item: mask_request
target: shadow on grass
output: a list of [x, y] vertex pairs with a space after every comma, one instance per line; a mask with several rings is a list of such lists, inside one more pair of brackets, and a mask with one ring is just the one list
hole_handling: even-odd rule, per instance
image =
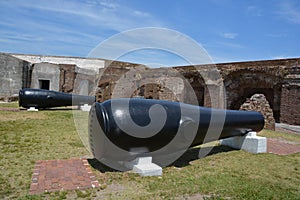
[[113, 169], [108, 166], [107, 166], [100, 162], [95, 158], [91, 159], [87, 159], [87, 160], [90, 165], [91, 166], [95, 169], [103, 173], [108, 172], [118, 172], [118, 170]]
[[204, 152], [209, 151], [209, 152], [205, 157], [220, 153], [232, 151], [236, 150], [230, 147], [226, 146], [219, 145], [221, 146], [209, 147], [200, 147], [188, 149], [184, 154], [173, 163], [170, 165], [176, 167], [181, 168], [189, 165], [189, 162], [200, 159], [199, 157], [199, 153], [200, 149]]
[[[210, 156], [216, 154], [225, 152], [234, 151], [235, 149], [225, 146], [221, 146], [223, 145], [219, 146], [211, 147], [193, 148], [189, 149], [178, 159], [173, 163], [169, 166], [174, 166], [180, 168], [184, 167], [189, 165], [189, 162], [199, 159], [199, 153], [200, 149], [205, 152], [208, 151], [210, 152], [205, 156]], [[105, 165], [94, 158], [95, 159], [88, 159], [89, 164], [95, 169], [103, 173], [108, 172], [117, 172], [118, 170], [113, 169]]]

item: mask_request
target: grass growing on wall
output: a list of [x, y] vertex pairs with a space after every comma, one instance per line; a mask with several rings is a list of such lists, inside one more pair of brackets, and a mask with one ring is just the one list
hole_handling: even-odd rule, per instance
[[[162, 177], [142, 177], [129, 172], [109, 172], [103, 173], [93, 170], [97, 177], [101, 187], [96, 189], [65, 191], [35, 195], [28, 194], [35, 161], [50, 159], [65, 159], [77, 157], [91, 156], [82, 143], [74, 125], [72, 110], [53, 110], [34, 112], [22, 112], [0, 111], [0, 199], [6, 198], [13, 199], [72, 199], [76, 198], [87, 199], [184, 199], [192, 198], [219, 199], [297, 199], [300, 195], [300, 154], [281, 156], [270, 154], [252, 154], [219, 146], [214, 147], [214, 153], [204, 158], [198, 159], [193, 155], [198, 149], [191, 149], [181, 161], [175, 165], [164, 168]], [[268, 137], [281, 138], [292, 141], [299, 141], [299, 136], [277, 132], [263, 131], [262, 134]], [[0, 107], [17, 107], [17, 103], [0, 104]]]

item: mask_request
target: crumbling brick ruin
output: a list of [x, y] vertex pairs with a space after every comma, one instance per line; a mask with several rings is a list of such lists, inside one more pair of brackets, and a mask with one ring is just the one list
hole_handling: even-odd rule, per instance
[[245, 102], [241, 105], [240, 110], [255, 111], [262, 113], [265, 119], [265, 124], [264, 128], [268, 129], [275, 130], [275, 120], [273, 114], [273, 112], [264, 94], [254, 94], [251, 98], [247, 98]]
[[[300, 58], [228, 63], [191, 66], [183, 66], [164, 68], [152, 68], [142, 65], [130, 63], [91, 58], [65, 57], [0, 53], [0, 72], [3, 76], [0, 80], [1, 85], [0, 92], [0, 99], [18, 95], [19, 89], [28, 87], [35, 88], [40, 88], [44, 80], [51, 82], [49, 89], [65, 92], [88, 95], [96, 95], [97, 101], [101, 102], [112, 98], [125, 97], [141, 97], [149, 99], [159, 99], [183, 102], [202, 106], [231, 109], [238, 109], [255, 94], [263, 94], [271, 109], [275, 122], [300, 125]], [[268, 123], [273, 124], [270, 118]]]
[[[97, 100], [101, 102], [111, 98], [140, 96], [150, 99], [159, 99], [186, 102], [208, 107], [217, 107], [231, 109], [238, 109], [249, 99], [255, 94], [263, 94], [271, 108], [274, 119], [277, 122], [300, 125], [300, 59], [282, 59], [278, 60], [256, 61], [217, 64], [213, 65], [184, 66], [169, 68], [155, 68], [150, 69], [145, 66], [133, 65], [129, 63], [125, 66], [116, 64], [102, 70], [102, 75], [100, 78], [96, 95]], [[192, 100], [193, 95], [187, 87], [193, 87], [197, 101]], [[220, 77], [213, 76], [209, 78], [209, 73], [215, 73], [215, 70], [220, 74]], [[137, 88], [128, 95], [127, 88]], [[266, 124], [273, 124], [271, 117]], [[120, 79], [123, 84], [116, 84]], [[215, 68], [214, 72], [209, 71], [211, 68]], [[118, 87], [115, 92], [115, 85], [122, 86]], [[267, 127], [273, 129], [274, 124]], [[222, 88], [220, 83], [224, 83], [224, 88]], [[129, 72], [134, 69], [132, 74]]]

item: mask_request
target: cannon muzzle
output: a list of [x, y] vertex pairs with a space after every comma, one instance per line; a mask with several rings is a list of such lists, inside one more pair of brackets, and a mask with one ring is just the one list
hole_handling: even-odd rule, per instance
[[37, 89], [26, 88], [19, 91], [19, 106], [21, 107], [28, 108], [32, 107], [39, 108], [48, 108], [55, 107], [70, 106], [75, 105], [92, 104], [96, 101], [94, 96], [88, 96], [71, 94], [53, 91], [49, 90]]
[[129, 161], [141, 156], [152, 156], [154, 160], [160, 160], [157, 158], [179, 151], [208, 142], [235, 136], [241, 136], [246, 134], [250, 131], [259, 131], [263, 129], [264, 125], [264, 119], [261, 113], [250, 111], [224, 110], [208, 108], [176, 102], [157, 100], [131, 98], [133, 99], [113, 99], [100, 103], [96, 102], [90, 111], [89, 124], [90, 147], [95, 158], [100, 161]]

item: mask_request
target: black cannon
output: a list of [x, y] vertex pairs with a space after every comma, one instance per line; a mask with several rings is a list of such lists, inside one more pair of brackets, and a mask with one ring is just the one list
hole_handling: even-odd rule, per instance
[[49, 90], [37, 89], [26, 88], [19, 91], [19, 106], [21, 107], [28, 108], [32, 107], [45, 109], [43, 108], [45, 108], [68, 106], [77, 105], [92, 104], [96, 101], [94, 96], [88, 96], [71, 94], [53, 91]]
[[196, 106], [177, 102], [173, 102], [161, 100], [156, 100], [132, 98], [133, 99], [113, 99], [100, 103], [96, 102], [90, 111], [89, 126], [90, 148], [95, 158], [101, 162], [107, 165], [133, 160], [137, 157], [152, 156], [154, 161], [158, 164], [164, 164], [169, 155], [177, 151], [186, 150], [187, 148], [208, 142], [235, 136], [241, 136], [246, 134], [250, 131], [259, 131], [263, 129], [264, 125], [264, 119], [261, 113], [250, 111], [243, 111], [214, 109]]

